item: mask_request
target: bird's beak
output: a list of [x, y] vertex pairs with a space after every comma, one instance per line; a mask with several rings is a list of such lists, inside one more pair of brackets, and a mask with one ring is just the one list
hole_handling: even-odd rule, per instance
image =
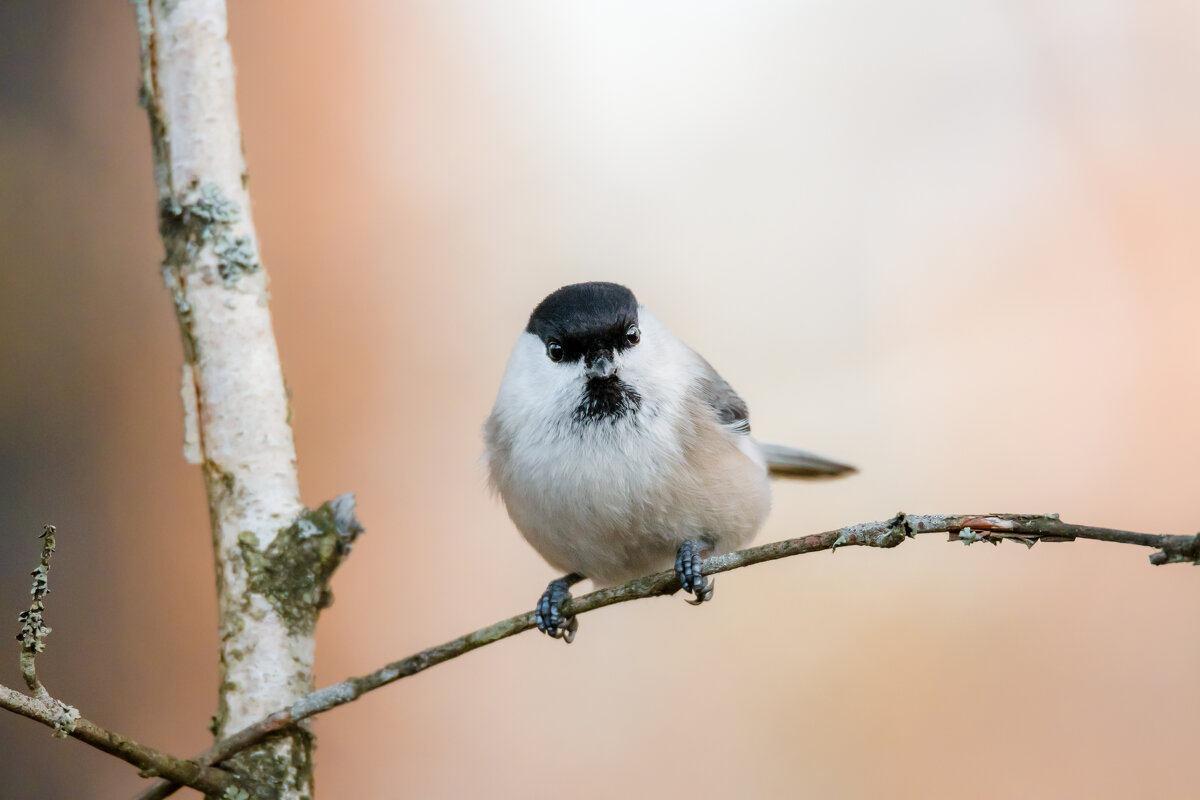
[[594, 379], [603, 379], [608, 378], [615, 374], [616, 368], [611, 359], [603, 355], [601, 355], [587, 362], [585, 369], [585, 375], [589, 380]]

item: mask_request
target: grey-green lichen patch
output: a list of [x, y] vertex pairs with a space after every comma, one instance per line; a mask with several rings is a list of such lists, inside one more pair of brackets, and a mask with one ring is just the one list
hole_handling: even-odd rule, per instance
[[202, 467], [210, 493], [220, 491], [227, 496], [233, 493], [236, 488], [236, 478], [231, 472], [224, 470], [215, 460], [207, 459], [203, 462]]
[[53, 735], [56, 738], [63, 739], [67, 738], [74, 732], [77, 722], [81, 716], [79, 710], [73, 706], [67, 704], [57, 700], [52, 701], [58, 706], [58, 713], [55, 719]]
[[354, 513], [354, 495], [343, 495], [313, 510], [305, 509], [291, 526], [281, 529], [265, 550], [259, 550], [256, 537], [246, 531], [239, 536], [238, 543], [246, 570], [248, 591], [265, 597], [293, 635], [311, 634], [319, 612], [333, 602], [328, 580], [363, 530]]
[[[970, 527], [963, 527], [958, 533], [958, 539], [967, 545], [982, 541], [989, 541], [985, 536], [974, 532]], [[994, 545], [999, 543], [994, 540], [990, 540]]]
[[240, 275], [254, 272], [259, 266], [250, 237], [240, 236], [235, 238], [225, 237], [218, 239], [215, 244], [215, 251], [218, 258], [218, 272], [227, 285], [231, 285]]
[[240, 212], [237, 204], [225, 197], [219, 186], [214, 183], [207, 183], [200, 186], [196, 198], [186, 209], [192, 216], [209, 224], [219, 223], [230, 224], [237, 222], [240, 217]]
[[30, 672], [33, 667], [33, 658], [44, 651], [46, 638], [52, 629], [45, 625], [43, 619], [45, 596], [48, 592], [48, 578], [51, 558], [56, 549], [56, 526], [46, 524], [40, 537], [43, 543], [41, 558], [35, 570], [31, 573], [34, 578], [30, 592], [31, 598], [30, 608], [17, 616], [22, 623], [21, 632], [15, 637], [22, 642], [23, 671], [25, 671], [24, 657], [28, 656]]
[[160, 231], [167, 250], [164, 266], [169, 269], [181, 270], [193, 265], [202, 249], [210, 244], [217, 259], [217, 271], [226, 286], [233, 286], [242, 275], [256, 272], [260, 267], [253, 241], [247, 236], [238, 236], [233, 233], [233, 226], [241, 219], [241, 210], [237, 204], [225, 196], [218, 185], [210, 182], [201, 185], [193, 184], [181, 200], [171, 197], [160, 203]]
[[259, 745], [234, 756], [222, 764], [238, 775], [270, 787], [280, 794], [300, 793], [302, 797], [307, 797], [313, 784], [311, 752], [313, 743], [312, 734], [302, 727], [295, 727], [269, 738]]

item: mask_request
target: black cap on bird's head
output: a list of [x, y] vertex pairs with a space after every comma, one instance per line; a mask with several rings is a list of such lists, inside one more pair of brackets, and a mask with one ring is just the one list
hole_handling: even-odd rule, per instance
[[603, 282], [589, 282], [566, 286], [548, 295], [532, 312], [526, 331], [539, 337], [547, 348], [547, 353], [551, 360], [571, 362], [583, 359], [590, 378], [611, 376], [613, 354], [637, 344], [640, 339], [637, 300], [629, 289], [618, 284]]

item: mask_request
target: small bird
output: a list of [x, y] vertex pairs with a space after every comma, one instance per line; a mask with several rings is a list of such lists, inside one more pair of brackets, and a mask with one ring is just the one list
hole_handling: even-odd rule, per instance
[[747, 404], [705, 359], [677, 338], [623, 286], [602, 281], [568, 285], [546, 296], [533, 311], [512, 352], [492, 412], [484, 425], [485, 455], [490, 480], [520, 533], [549, 564], [566, 575], [549, 583], [534, 612], [540, 631], [571, 643], [579, 623], [565, 612], [572, 585], [589, 578], [599, 588], [673, 567], [683, 588], [697, 605], [712, 598], [714, 584], [700, 572], [702, 558], [735, 550], [751, 542], [768, 514], [771, 502], [769, 477], [824, 478], [851, 474], [855, 468], [788, 447], [758, 443], [751, 435]]

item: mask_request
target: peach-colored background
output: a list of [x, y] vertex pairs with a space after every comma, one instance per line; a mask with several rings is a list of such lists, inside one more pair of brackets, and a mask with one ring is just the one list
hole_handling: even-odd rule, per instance
[[[1200, 6], [1188, 0], [910, 3], [233, 2], [231, 25], [243, 129], [279, 344], [294, 403], [303, 492], [310, 505], [352, 488], [369, 531], [335, 579], [336, 603], [319, 624], [318, 681], [324, 685], [529, 607], [551, 575], [484, 490], [478, 438], [510, 346], [533, 304], [550, 289], [581, 279], [621, 280], [724, 373], [752, 405], [756, 433], [856, 462], [862, 475], [837, 484], [781, 484], [762, 541], [908, 512], [1058, 511], [1069, 521], [1184, 534], [1200, 528], [1200, 148]], [[1144, 550], [1092, 543], [964, 548], [928, 538], [896, 550], [813, 555], [722, 576], [715, 604], [697, 610], [672, 597], [589, 614], [571, 648], [528, 634], [439, 667], [318, 720], [317, 780], [323, 798], [462, 797], [1193, 798], [1193, 763], [1200, 744], [1200, 574], [1185, 566], [1149, 567]], [[60, 525], [43, 677], [96, 721], [181, 755], [203, 749], [216, 694], [214, 595], [201, 475], [182, 460], [178, 332], [160, 281], [147, 123], [136, 102], [137, 38], [126, 2], [4, 3], [0, 30], [0, 612], [15, 635], [42, 522]], [[0, 714], [0, 797], [120, 797], [143, 785], [129, 767], [13, 716]], [[20, 684], [12, 641], [0, 681]]]

